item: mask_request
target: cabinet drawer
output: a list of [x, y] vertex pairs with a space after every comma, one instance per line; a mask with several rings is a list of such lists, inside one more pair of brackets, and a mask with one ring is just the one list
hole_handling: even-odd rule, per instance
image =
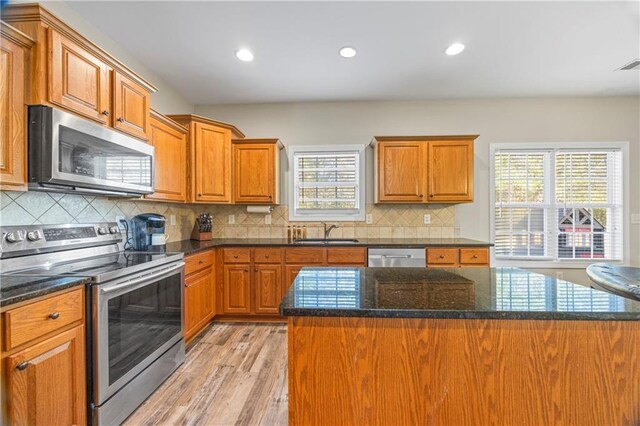
[[256, 248], [254, 251], [254, 263], [281, 263], [282, 259], [282, 249], [264, 248]]
[[458, 250], [454, 248], [428, 248], [427, 251], [427, 264], [438, 265], [455, 265], [457, 262], [457, 258]]
[[323, 264], [325, 261], [325, 249], [321, 248], [286, 248], [285, 259], [286, 263], [296, 264]]
[[362, 248], [331, 248], [327, 249], [327, 263], [330, 265], [336, 264], [349, 265], [360, 265], [364, 266], [366, 263], [366, 248]]
[[45, 335], [75, 322], [83, 320], [84, 306], [83, 289], [79, 288], [70, 292], [52, 297], [5, 312], [4, 317], [5, 350], [9, 350], [29, 341]]
[[460, 248], [460, 265], [488, 265], [489, 261], [488, 249], [484, 248]]
[[200, 253], [196, 253], [185, 258], [185, 276], [187, 276], [198, 271], [209, 267], [213, 264], [214, 260], [214, 252], [211, 250]]
[[230, 248], [226, 249], [223, 249], [223, 255], [224, 263], [250, 263], [251, 259], [250, 252], [250, 248]]

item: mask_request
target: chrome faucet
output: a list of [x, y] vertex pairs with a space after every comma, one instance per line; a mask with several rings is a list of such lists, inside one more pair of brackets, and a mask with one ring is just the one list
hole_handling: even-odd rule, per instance
[[334, 224], [329, 226], [327, 226], [327, 223], [323, 222], [322, 222], [324, 229], [324, 239], [328, 239], [330, 234], [333, 229], [339, 228], [340, 227]]

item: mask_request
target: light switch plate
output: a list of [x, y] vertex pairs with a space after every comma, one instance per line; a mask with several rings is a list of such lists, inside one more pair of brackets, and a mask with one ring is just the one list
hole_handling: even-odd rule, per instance
[[232, 215], [228, 215], [228, 224], [235, 224], [235, 215], [231, 214]]
[[169, 216], [169, 222], [170, 226], [175, 226], [176, 224], [176, 216], [173, 214]]
[[264, 218], [264, 224], [267, 225], [271, 225], [272, 221], [272, 217], [271, 214], [266, 214]]
[[426, 224], [430, 224], [431, 222], [431, 218], [430, 214], [424, 214], [423, 219], [423, 223]]
[[640, 213], [633, 213], [635, 214], [631, 214], [631, 224], [637, 225], [640, 224]]
[[366, 224], [372, 224], [373, 222], [372, 218], [372, 214], [366, 214]]

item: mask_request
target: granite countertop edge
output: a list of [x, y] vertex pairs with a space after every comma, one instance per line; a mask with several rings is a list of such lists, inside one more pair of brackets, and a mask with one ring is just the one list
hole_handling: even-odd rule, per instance
[[28, 290], [22, 293], [18, 293], [14, 295], [4, 296], [0, 297], [0, 308], [5, 308], [18, 303], [26, 301], [74, 287], [87, 284], [92, 280], [88, 277], [66, 278], [60, 278], [52, 277], [50, 280], [37, 284], [37, 288], [30, 291]]
[[246, 239], [221, 238], [204, 241], [183, 240], [167, 243], [166, 248], [166, 252], [181, 252], [186, 255], [195, 253], [213, 248], [224, 247], [341, 247], [398, 247], [417, 248], [440, 247], [492, 247], [494, 243], [464, 238], [436, 238], [414, 239], [395, 239], [391, 238], [387, 239], [361, 239], [356, 243], [297, 243], [284, 239], [268, 239], [264, 238]]
[[324, 317], [347, 318], [387, 318], [392, 319], [396, 318], [419, 319], [468, 319], [519, 320], [553, 320], [567, 321], [571, 320], [578, 321], [640, 321], [640, 312], [636, 313], [628, 312], [623, 313], [615, 312], [599, 312], [595, 313], [583, 312], [566, 313], [552, 312], [518, 311], [488, 312], [484, 311], [457, 311], [435, 310], [409, 310], [337, 309], [291, 308], [280, 306], [280, 315], [287, 317]]

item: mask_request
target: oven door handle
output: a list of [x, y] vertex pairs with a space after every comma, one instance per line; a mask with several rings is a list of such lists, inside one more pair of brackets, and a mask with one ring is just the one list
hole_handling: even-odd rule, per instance
[[183, 268], [185, 264], [184, 262], [180, 262], [174, 266], [167, 268], [161, 270], [157, 272], [141, 276], [141, 277], [128, 280], [122, 283], [100, 288], [100, 294], [104, 295], [132, 287], [136, 287], [144, 283], [161, 279], [172, 274], [176, 271]]

